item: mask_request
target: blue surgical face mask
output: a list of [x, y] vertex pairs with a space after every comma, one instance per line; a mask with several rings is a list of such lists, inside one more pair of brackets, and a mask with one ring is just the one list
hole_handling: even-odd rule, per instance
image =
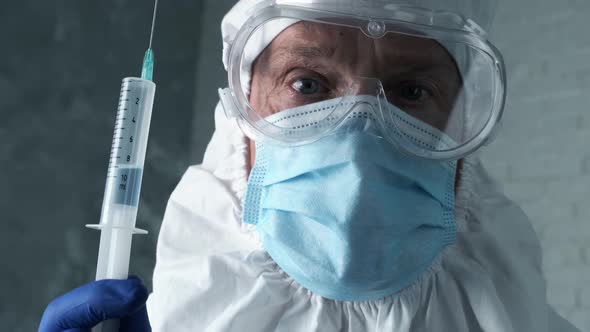
[[[312, 143], [291, 147], [268, 144], [256, 144], [256, 159], [248, 181], [243, 218], [246, 223], [254, 224], [265, 249], [281, 268], [304, 287], [321, 296], [334, 300], [359, 301], [378, 299], [398, 292], [411, 284], [429, 267], [445, 246], [454, 243], [456, 232], [454, 218], [454, 190], [455, 162], [444, 162], [419, 159], [402, 153], [381, 137], [370, 112], [356, 112], [350, 114], [339, 130]], [[422, 130], [436, 132], [425, 124]]]

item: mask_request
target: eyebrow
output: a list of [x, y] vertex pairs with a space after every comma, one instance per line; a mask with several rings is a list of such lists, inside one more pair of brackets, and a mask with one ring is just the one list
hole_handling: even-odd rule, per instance
[[300, 56], [309, 58], [320, 57], [328, 58], [332, 56], [335, 52], [335, 48], [331, 48], [310, 46], [297, 46], [295, 47], [287, 47], [278, 49], [276, 54], [278, 57], [295, 56]]

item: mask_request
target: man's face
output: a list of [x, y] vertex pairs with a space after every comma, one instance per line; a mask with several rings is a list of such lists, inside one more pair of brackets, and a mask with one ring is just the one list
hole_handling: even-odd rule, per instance
[[430, 118], [437, 117], [436, 113], [448, 113], [455, 100], [461, 84], [461, 80], [455, 63], [446, 50], [438, 43], [429, 39], [391, 33], [379, 39], [369, 38], [358, 29], [332, 25], [308, 22], [300, 22], [291, 26], [278, 35], [253, 64], [250, 101], [251, 105], [264, 116], [312, 102], [338, 97], [347, 90], [355, 77], [367, 77], [379, 79], [382, 83], [389, 101], [404, 111], [419, 111]]
[[[355, 78], [362, 77], [374, 78], [380, 80], [388, 101], [404, 111], [436, 127], [444, 128], [458, 96], [461, 85], [461, 80], [456, 64], [444, 47], [433, 40], [399, 34], [387, 34], [379, 39], [370, 38], [358, 29], [332, 25], [308, 22], [299, 22], [284, 30], [273, 41], [260, 55], [253, 64], [249, 104], [263, 117], [287, 109], [342, 96], [350, 87]], [[251, 163], [254, 159], [254, 145], [251, 143]], [[362, 88], [356, 94], [363, 94]]]

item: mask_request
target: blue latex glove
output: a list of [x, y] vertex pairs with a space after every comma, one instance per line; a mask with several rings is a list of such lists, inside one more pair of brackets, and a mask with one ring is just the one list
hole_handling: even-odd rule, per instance
[[43, 315], [38, 332], [89, 332], [92, 327], [105, 320], [116, 318], [121, 319], [120, 326], [120, 332], [144, 332], [151, 331], [145, 304], [148, 296], [148, 291], [139, 278], [130, 276], [128, 280], [115, 280], [109, 279], [92, 282], [73, 290], [55, 299], [48, 305]]

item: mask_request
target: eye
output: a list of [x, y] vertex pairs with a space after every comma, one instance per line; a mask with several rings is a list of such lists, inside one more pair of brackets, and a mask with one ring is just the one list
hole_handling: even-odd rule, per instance
[[432, 95], [429, 90], [424, 87], [417, 85], [411, 84], [407, 84], [400, 87], [400, 97], [406, 100], [413, 102], [417, 102], [422, 101], [426, 98], [431, 97]]
[[308, 95], [320, 92], [321, 88], [321, 84], [316, 80], [310, 79], [303, 78], [305, 79], [299, 79], [293, 82], [292, 87], [294, 90], [302, 94]]

